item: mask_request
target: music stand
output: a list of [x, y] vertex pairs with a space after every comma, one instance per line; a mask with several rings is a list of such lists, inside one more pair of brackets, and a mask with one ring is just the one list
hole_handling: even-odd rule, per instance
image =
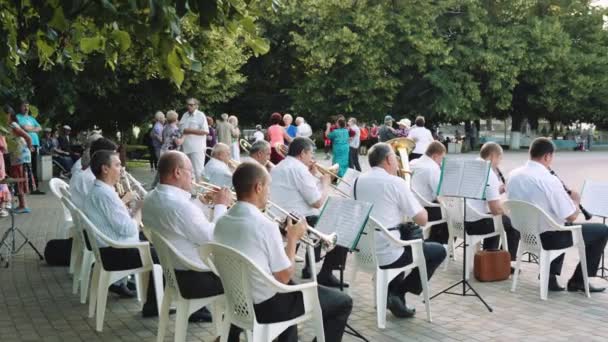
[[[608, 204], [608, 182], [602, 181], [594, 181], [586, 180], [581, 191], [581, 201], [580, 205], [584, 207], [591, 215], [601, 217], [605, 226], [606, 220], [608, 216], [608, 208], [606, 207]], [[608, 280], [608, 275], [606, 272], [608, 270], [605, 266], [605, 254], [602, 250], [601, 264], [600, 267], [601, 273], [600, 277], [603, 279]]]
[[[466, 256], [467, 240], [466, 225], [467, 199], [485, 199], [485, 191], [490, 170], [490, 165], [488, 161], [454, 160], [450, 158], [444, 158], [442, 165], [442, 171], [437, 193], [445, 197], [462, 198], [463, 207], [463, 258], [462, 279], [443, 290], [430, 297], [431, 300], [442, 294], [447, 294], [463, 296], [475, 296], [485, 305], [489, 312], [493, 312], [493, 310], [488, 304], [471, 285], [467, 279], [466, 268], [467, 259]], [[462, 292], [450, 292], [450, 290], [462, 284]], [[482, 190], [477, 191], [478, 195], [474, 196], [470, 190], [476, 187]], [[482, 172], [473, 176], [467, 175], [468, 172], [474, 172], [478, 171]], [[483, 173], [485, 173], [485, 177], [481, 176]], [[470, 290], [473, 294], [467, 293]], [[468, 188], [463, 190], [463, 186]]]
[[[45, 260], [42, 255], [33, 244], [30, 240], [19, 228], [15, 226], [15, 214], [16, 206], [14, 202], [9, 209], [11, 220], [11, 226], [5, 232], [0, 240], [0, 261], [4, 260], [2, 249], [6, 248], [7, 255], [6, 260], [6, 268], [9, 267], [12, 257], [20, 252], [23, 247], [27, 244], [34, 250], [41, 260]], [[0, 184], [7, 184], [12, 191], [12, 203], [17, 196], [17, 182], [24, 181], [26, 179], [6, 178], [0, 182]], [[17, 246], [16, 237], [18, 233], [24, 240], [21, 244]]]
[[[315, 227], [321, 232], [329, 234], [334, 232], [338, 235], [336, 246], [344, 247], [350, 252], [356, 251], [356, 247], [369, 217], [372, 208], [372, 204], [365, 202], [358, 201], [349, 198], [329, 197], [324, 206]], [[345, 333], [358, 338], [366, 342], [370, 341], [346, 322]], [[340, 291], [344, 291], [344, 283], [345, 257], [338, 267], [339, 273]], [[313, 273], [317, 273], [313, 268]], [[357, 228], [356, 231], [353, 227]]]

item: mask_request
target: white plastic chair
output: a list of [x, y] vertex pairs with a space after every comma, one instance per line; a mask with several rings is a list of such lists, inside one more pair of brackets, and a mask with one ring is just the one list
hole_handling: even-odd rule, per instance
[[[77, 211], [80, 222], [84, 227], [89, 239], [94, 254], [97, 261], [93, 270], [93, 278], [90, 289], [89, 308], [89, 319], [96, 315], [96, 331], [102, 332], [105, 312], [109, 285], [133, 273], [138, 280], [136, 283], [138, 292], [142, 294], [147, 293], [148, 282], [149, 278], [149, 272], [153, 272], [156, 298], [158, 303], [162, 302], [163, 298], [163, 289], [162, 266], [154, 264], [152, 260], [149, 241], [123, 243], [112, 240], [99, 231], [89, 219], [79, 209]], [[118, 271], [108, 271], [104, 269], [97, 240], [98, 238], [110, 247], [121, 249], [138, 249], [139, 255], [141, 259], [142, 266], [138, 268]]]
[[[509, 200], [504, 203], [504, 206], [510, 213], [511, 222], [514, 228], [519, 231], [521, 236], [518, 247], [517, 258], [511, 291], [515, 292], [519, 275], [522, 254], [526, 252], [539, 255], [540, 275], [540, 296], [542, 300], [546, 300], [548, 295], [548, 283], [549, 279], [550, 265], [553, 260], [566, 252], [568, 248], [573, 248], [578, 251], [581, 265], [586, 296], [590, 297], [585, 246], [583, 238], [581, 225], [566, 226], [556, 223], [545, 211], [533, 204], [523, 201]], [[540, 237], [540, 233], [544, 231], [568, 231], [572, 233], [573, 246], [567, 248], [556, 250], [546, 250], [542, 248]], [[548, 229], [542, 229], [542, 227], [548, 227]]]
[[[386, 325], [386, 306], [388, 295], [388, 286], [390, 282], [402, 272], [409, 274], [414, 268], [418, 267], [422, 286], [428, 322], [432, 321], [431, 315], [427, 271], [423, 250], [423, 239], [404, 241], [396, 238], [390, 234], [388, 230], [379, 223], [374, 218], [370, 217], [358, 242], [354, 260], [354, 267], [351, 278], [351, 284], [355, 283], [358, 270], [373, 274], [375, 279], [375, 297], [377, 316], [377, 324], [380, 329], [385, 329]], [[390, 241], [390, 244], [401, 247], [410, 246], [412, 251], [412, 263], [402, 268], [388, 269], [380, 269], [376, 256], [376, 243], [375, 245], [376, 234], [381, 234]]]
[[[63, 203], [61, 203], [63, 211], [63, 223], [62, 228], [59, 234], [59, 238], [65, 238], [74, 234], [72, 229], [74, 225], [72, 215]], [[49, 183], [51, 191], [56, 198], [61, 202], [62, 197], [64, 197], [64, 192], [61, 190], [66, 190], [67, 193], [70, 186], [66, 182], [58, 178], [52, 178]], [[78, 249], [75, 249], [73, 247], [70, 259], [69, 273], [72, 274], [74, 273], [75, 265], [75, 259], [78, 258], [78, 254], [74, 251]]]
[[213, 304], [213, 321], [218, 335], [221, 329], [221, 318], [223, 306], [224, 295], [218, 295], [209, 297], [193, 299], [187, 299], [183, 298], [179, 289], [175, 272], [175, 264], [174, 259], [178, 261], [180, 265], [184, 265], [190, 270], [198, 272], [209, 272], [208, 270], [204, 270], [184, 257], [171, 243], [162, 236], [155, 232], [152, 228], [148, 227], [150, 231], [151, 238], [159, 257], [163, 270], [165, 278], [165, 289], [159, 319], [157, 338], [158, 342], [164, 341], [167, 325], [169, 321], [169, 313], [170, 307], [173, 301], [177, 302], [176, 311], [176, 317], [174, 341], [185, 341], [187, 333], [188, 319], [192, 313], [208, 305]]
[[76, 254], [75, 265], [72, 288], [74, 295], [80, 290], [80, 302], [85, 305], [88, 294], [90, 284], [91, 272], [92, 267], [95, 261], [95, 256], [93, 252], [87, 248], [85, 241], [84, 230], [83, 225], [78, 216], [76, 207], [71, 200], [70, 201], [66, 195], [62, 199], [62, 203], [67, 207], [73, 217], [74, 225], [72, 252]]
[[[249, 258], [233, 248], [215, 243], [208, 243], [200, 247], [201, 259], [208, 265], [214, 265], [224, 287], [227, 306], [222, 326], [221, 341], [226, 342], [228, 337], [231, 323], [245, 330], [247, 335], [247, 342], [264, 342], [271, 341], [289, 327], [307, 321], [312, 321], [317, 341], [321, 342], [325, 341], [321, 309], [318, 296], [317, 283], [313, 282], [297, 285], [286, 285], [279, 282], [271, 275], [265, 273]], [[300, 316], [284, 322], [265, 324], [259, 323], [255, 314], [250, 279], [253, 277], [262, 280], [268, 288], [279, 293], [302, 292], [305, 312]]]
[[[423, 236], [425, 240], [429, 238], [431, 227], [434, 225], [445, 223], [447, 222], [446, 217], [445, 211], [442, 206], [438, 203], [429, 202], [425, 199], [412, 187], [411, 190], [414, 195], [421, 206], [426, 207], [436, 207], [441, 209], [441, 215], [442, 219], [435, 221], [428, 222], [426, 226], [423, 229]], [[447, 269], [449, 265], [449, 260], [455, 260], [454, 252], [453, 247], [453, 240], [451, 245], [449, 242], [444, 247], [448, 256], [445, 260], [444, 265], [444, 270], [448, 270]]]
[[[465, 230], [464, 227], [464, 201], [462, 198], [448, 197], [438, 197], [438, 200], [443, 209], [447, 220], [449, 236], [448, 243], [448, 250], [453, 254], [453, 260], [455, 260], [455, 246], [454, 237], [464, 239]], [[478, 217], [485, 218], [492, 218], [494, 223], [494, 232], [482, 235], [474, 235], [466, 234], [467, 243], [466, 256], [465, 274], [468, 281], [473, 266], [475, 253], [479, 248], [480, 243], [486, 238], [496, 236], [500, 236], [500, 244], [503, 250], [508, 250], [506, 234], [503, 225], [501, 215], [494, 216], [490, 214], [481, 214], [467, 203], [467, 212], [474, 212]]]

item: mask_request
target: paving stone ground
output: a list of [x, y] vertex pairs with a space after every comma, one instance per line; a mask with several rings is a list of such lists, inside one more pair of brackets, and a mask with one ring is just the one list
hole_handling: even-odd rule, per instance
[[[472, 285], [495, 310], [491, 313], [474, 297], [442, 295], [432, 300], [433, 323], [428, 323], [425, 318], [424, 306], [419, 298], [408, 295], [408, 304], [417, 306], [418, 314], [414, 319], [397, 319], [388, 313], [386, 330], [376, 328], [372, 276], [359, 272], [356, 282], [352, 283], [350, 293], [354, 300], [354, 308], [349, 323], [371, 341], [564, 341], [573, 340], [604, 341], [608, 340], [608, 325], [604, 324], [608, 313], [608, 294], [594, 294], [589, 300], [580, 293], [550, 293], [547, 301], [540, 301], [536, 265], [525, 263], [517, 292], [509, 292], [511, 281], [492, 283], [482, 283], [472, 280]], [[87, 306], [80, 304], [77, 296], [71, 293], [71, 279], [66, 268], [46, 266], [27, 245], [13, 260], [9, 268], [0, 268], [0, 342], [25, 341], [88, 341], [155, 341], [157, 320], [153, 318], [143, 319], [140, 314], [140, 306], [136, 300], [120, 299], [113, 295], [109, 296], [103, 333], [97, 333], [94, 328], [94, 319], [87, 318]], [[61, 230], [62, 214], [59, 204], [48, 192], [46, 196], [28, 196], [32, 213], [18, 216], [16, 223], [32, 240], [41, 251], [49, 239], [56, 238]], [[580, 189], [585, 179], [606, 180], [605, 167], [608, 163], [608, 152], [560, 152], [553, 167], [573, 188]], [[440, 267], [430, 283], [432, 294], [461, 279], [462, 262], [450, 263], [447, 270]], [[212, 341], [215, 335], [211, 324], [188, 324], [188, 341]], [[507, 152], [503, 168], [505, 174], [525, 161], [527, 155], [521, 152]], [[577, 257], [572, 253], [568, 253], [561, 280], [564, 284], [575, 268]], [[146, 169], [134, 170], [135, 177], [149, 183], [153, 175]], [[311, 341], [310, 328], [305, 325], [300, 328], [300, 340]], [[4, 232], [10, 223], [9, 219], [0, 219], [0, 233]], [[174, 327], [172, 322], [165, 340], [172, 341]], [[593, 278], [594, 283], [608, 285], [603, 279]], [[343, 341], [358, 341], [350, 336], [346, 336]], [[352, 267], [347, 267], [346, 276], [350, 278]], [[461, 261], [461, 251], [457, 250], [457, 258]], [[467, 154], [464, 158], [473, 158], [474, 154]], [[363, 157], [364, 168], [368, 167]]]

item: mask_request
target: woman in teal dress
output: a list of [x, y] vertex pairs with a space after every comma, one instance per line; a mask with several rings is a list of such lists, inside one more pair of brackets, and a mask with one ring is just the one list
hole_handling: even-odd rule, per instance
[[330, 132], [331, 128], [331, 124], [327, 122], [326, 135], [331, 141], [333, 157], [333, 163], [339, 165], [338, 176], [341, 177], [345, 174], [348, 168], [349, 162], [349, 133], [346, 124], [345, 120], [341, 118], [337, 122], [337, 128]]

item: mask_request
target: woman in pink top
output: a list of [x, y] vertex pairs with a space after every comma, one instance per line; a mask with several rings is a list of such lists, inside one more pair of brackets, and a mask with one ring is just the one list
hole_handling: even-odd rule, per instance
[[287, 134], [285, 130], [280, 124], [283, 122], [281, 114], [276, 112], [271, 115], [270, 122], [271, 126], [267, 130], [268, 140], [271, 145], [271, 157], [270, 159], [272, 163], [277, 164], [285, 158], [285, 154], [284, 150], [285, 146], [285, 141], [291, 142], [292, 138]]

